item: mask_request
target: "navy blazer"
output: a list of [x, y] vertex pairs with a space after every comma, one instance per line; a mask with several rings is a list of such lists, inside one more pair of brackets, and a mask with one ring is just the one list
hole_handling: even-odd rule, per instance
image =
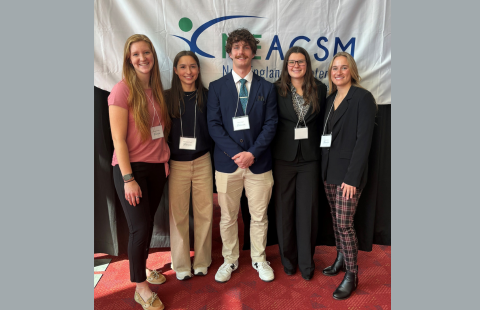
[[[334, 113], [333, 120], [332, 142], [330, 148], [322, 148], [322, 179], [328, 183], [340, 185], [344, 182], [349, 185], [362, 189], [366, 184], [368, 171], [368, 160], [373, 134], [375, 120], [376, 108], [374, 98], [370, 92], [362, 88], [351, 86], [346, 96]], [[332, 108], [333, 103], [336, 93], [332, 93], [327, 99], [324, 123], [326, 122], [329, 112]]]
[[231, 158], [239, 153], [245, 151], [251, 152], [255, 158], [255, 162], [249, 167], [252, 173], [257, 174], [264, 173], [272, 169], [272, 162], [270, 144], [275, 136], [277, 125], [277, 97], [274, 85], [254, 73], [250, 90], [246, 113], [249, 117], [250, 129], [233, 131], [233, 117], [245, 115], [238, 97], [237, 89], [231, 72], [219, 79], [210, 83], [207, 105], [207, 120], [209, 133], [215, 143], [214, 158], [216, 171], [227, 173], [232, 173], [237, 170], [238, 166]]

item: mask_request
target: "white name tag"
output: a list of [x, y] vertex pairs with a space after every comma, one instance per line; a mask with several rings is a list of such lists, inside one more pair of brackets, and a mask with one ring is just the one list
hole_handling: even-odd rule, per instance
[[295, 128], [294, 131], [294, 139], [297, 140], [304, 139], [308, 139], [308, 127], [303, 127], [299, 128]]
[[163, 130], [162, 126], [161, 125], [159, 126], [151, 127], [151, 132], [152, 140], [158, 139], [164, 137]]
[[239, 117], [233, 117], [233, 125], [234, 131], [245, 130], [250, 129], [248, 116], [241, 116]]
[[321, 136], [321, 140], [320, 147], [330, 147], [331, 145], [332, 139], [332, 135], [330, 134], [326, 135], [323, 135]]
[[196, 138], [180, 137], [180, 140], [179, 149], [194, 150], [196, 149]]

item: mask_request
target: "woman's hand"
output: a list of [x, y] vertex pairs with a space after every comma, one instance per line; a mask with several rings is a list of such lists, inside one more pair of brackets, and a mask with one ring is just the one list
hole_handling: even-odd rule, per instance
[[134, 180], [132, 181], [124, 184], [125, 195], [125, 199], [130, 203], [128, 204], [135, 206], [140, 203], [140, 198], [142, 198], [142, 193], [140, 187], [137, 182]]
[[350, 197], [352, 199], [356, 192], [356, 187], [348, 185], [349, 184], [343, 183], [342, 182], [341, 188], [343, 191], [342, 197], [346, 197], [347, 201]]

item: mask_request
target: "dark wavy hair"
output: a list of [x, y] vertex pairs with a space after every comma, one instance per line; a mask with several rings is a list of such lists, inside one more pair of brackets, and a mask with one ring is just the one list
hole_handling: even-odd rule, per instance
[[320, 110], [317, 94], [317, 87], [315, 79], [313, 75], [312, 67], [310, 58], [308, 52], [304, 48], [297, 46], [292, 46], [287, 52], [285, 56], [280, 77], [275, 83], [280, 89], [280, 96], [285, 97], [290, 90], [291, 81], [290, 76], [288, 72], [288, 62], [289, 58], [292, 53], [300, 53], [304, 55], [306, 60], [306, 71], [302, 87], [304, 101], [305, 105], [310, 104], [312, 105], [312, 114]]
[[243, 41], [249, 45], [252, 50], [253, 54], [256, 54], [257, 49], [257, 45], [260, 41], [256, 39], [255, 38], [248, 30], [244, 28], [240, 28], [240, 29], [235, 30], [228, 34], [228, 38], [226, 44], [226, 51], [227, 53], [231, 53], [232, 45], [241, 41]]
[[[168, 110], [171, 118], [180, 118], [179, 102], [183, 102], [183, 106], [182, 110], [185, 111], [184, 93], [180, 79], [177, 74], [173, 72], [172, 84], [171, 88], [165, 91], [165, 94]], [[195, 61], [198, 67], [199, 72], [197, 78], [195, 82], [195, 86], [197, 90], [197, 103], [200, 110], [203, 106], [205, 97], [205, 92], [206, 90], [203, 84], [201, 77], [200, 63], [198, 58], [194, 52], [190, 51], [180, 51], [176, 56], [173, 63], [173, 67], [176, 68], [181, 57], [186, 56], [192, 57]]]

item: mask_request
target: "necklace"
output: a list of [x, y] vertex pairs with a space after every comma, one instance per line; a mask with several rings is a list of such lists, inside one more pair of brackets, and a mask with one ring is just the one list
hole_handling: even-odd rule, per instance
[[189, 95], [188, 96], [186, 92], [184, 92], [184, 93], [186, 97], [190, 97], [191, 96], [197, 92], [197, 90], [194, 91]]

